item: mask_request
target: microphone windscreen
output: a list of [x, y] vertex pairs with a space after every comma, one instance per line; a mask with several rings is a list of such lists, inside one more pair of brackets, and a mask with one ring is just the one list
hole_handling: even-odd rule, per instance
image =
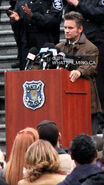
[[42, 46], [44, 47], [48, 47], [50, 49], [51, 48], [55, 48], [55, 47], [54, 43], [51, 43], [47, 42]]
[[38, 51], [36, 47], [32, 47], [31, 49], [30, 47], [29, 53], [36, 54], [34, 55], [38, 54]]
[[34, 60], [35, 59], [37, 54], [38, 54], [38, 51], [36, 47], [32, 47], [29, 51], [28, 56], [27, 54], [27, 59]]
[[48, 52], [49, 48], [48, 47], [44, 47], [40, 49], [39, 53], [42, 54], [40, 53], [44, 53]]
[[57, 53], [61, 52], [61, 49], [59, 47], [55, 46], [55, 48], [57, 51]]
[[57, 54], [57, 49], [52, 48], [48, 50], [53, 53], [51, 54], [54, 56], [58, 55]]
[[61, 51], [57, 54], [63, 57], [65, 57], [65, 53]]

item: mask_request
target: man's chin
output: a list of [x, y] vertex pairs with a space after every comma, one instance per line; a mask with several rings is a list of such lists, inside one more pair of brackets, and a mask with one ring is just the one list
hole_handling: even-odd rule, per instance
[[72, 39], [70, 37], [66, 37], [67, 41], [68, 40]]

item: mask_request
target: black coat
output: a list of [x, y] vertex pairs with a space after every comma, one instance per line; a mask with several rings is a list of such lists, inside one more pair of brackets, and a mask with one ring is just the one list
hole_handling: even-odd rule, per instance
[[82, 13], [83, 16], [85, 20], [84, 23], [84, 32], [89, 40], [93, 42], [93, 43], [98, 42], [103, 42], [104, 44], [104, 5], [103, 0], [79, 0], [79, 3], [77, 7], [72, 6], [74, 5], [67, 4], [66, 8], [65, 13], [72, 11], [76, 11]]
[[4, 180], [0, 177], [0, 185], [8, 185]]
[[75, 168], [71, 173], [72, 174], [67, 175], [67, 176], [64, 181], [58, 184], [59, 185], [81, 185], [81, 180], [85, 179], [86, 178], [91, 175], [95, 174], [101, 171], [103, 171], [95, 165], [87, 164], [83, 164], [85, 165], [81, 165], [76, 167]]
[[[55, 45], [59, 42], [60, 28], [60, 24], [62, 15], [62, 11], [63, 7], [61, 0], [17, 0], [17, 2], [14, 11], [18, 13], [20, 17], [20, 19], [18, 22], [14, 21], [12, 21], [12, 26], [16, 27], [17, 43], [20, 43], [16, 45], [18, 45], [20, 58], [20, 68], [21, 70], [25, 68], [26, 62], [26, 58], [30, 48], [35, 47], [36, 47], [38, 51], [39, 51], [41, 47], [43, 47], [44, 44], [48, 42], [54, 43]], [[22, 7], [27, 3], [33, 14], [33, 17], [31, 18], [26, 14], [24, 12], [22, 8]]]
[[[24, 0], [18, 0], [16, 6], [15, 11], [17, 11], [22, 19], [23, 19], [26, 36], [26, 39], [29, 49], [34, 46], [39, 50], [46, 42], [51, 42], [55, 44], [56, 44], [59, 42], [60, 26], [61, 19], [62, 15], [62, 11], [63, 7], [61, 0]], [[23, 4], [24, 6], [26, 2], [27, 3], [33, 14], [33, 17], [31, 18], [28, 17], [23, 11], [21, 7]]]
[[10, 9], [13, 10], [15, 8], [16, 0], [9, 0], [9, 4], [11, 5]]

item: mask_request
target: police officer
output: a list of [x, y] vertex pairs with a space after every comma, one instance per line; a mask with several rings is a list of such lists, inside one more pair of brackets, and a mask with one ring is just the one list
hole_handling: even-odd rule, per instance
[[[22, 21], [17, 21], [17, 22], [12, 19], [10, 19], [10, 23], [13, 31], [14, 32], [14, 36], [17, 46], [18, 51], [17, 58], [17, 59], [21, 60], [22, 51], [21, 53], [22, 50], [21, 41], [21, 34], [23, 26], [23, 25]], [[15, 8], [17, 0], [9, 0], [10, 7], [9, 8], [7, 11], [7, 15], [10, 16], [11, 14], [11, 10], [12, 12]], [[20, 62], [18, 62], [14, 64], [13, 63], [12, 68], [19, 68], [20, 66]]]
[[[23, 48], [27, 48], [25, 49], [27, 50], [23, 49], [22, 55], [26, 57], [27, 53], [31, 47], [35, 46], [38, 50], [47, 42], [50, 42], [56, 44], [59, 42], [60, 26], [60, 21], [61, 23], [63, 5], [61, 0], [19, 0], [18, 2], [17, 0], [15, 11], [9, 11], [13, 14], [10, 17], [16, 21], [20, 21], [22, 18], [24, 26], [25, 36], [24, 40], [22, 39]], [[24, 61], [23, 68], [25, 67], [25, 63]], [[28, 51], [27, 49], [28, 47]]]
[[104, 126], [104, 0], [85, 0], [87, 1], [81, 0], [67, 0], [68, 3], [67, 4], [65, 11], [65, 13], [72, 11], [76, 11], [82, 13], [83, 16], [85, 20], [84, 23], [84, 32], [88, 39], [92, 42], [98, 47], [99, 51], [99, 61], [97, 69], [98, 73], [96, 78], [97, 84], [97, 86], [101, 103], [102, 107], [103, 114], [98, 116], [98, 118], [103, 128]]

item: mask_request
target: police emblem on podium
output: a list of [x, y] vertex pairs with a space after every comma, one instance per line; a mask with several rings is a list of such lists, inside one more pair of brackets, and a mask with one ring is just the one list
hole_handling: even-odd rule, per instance
[[41, 80], [37, 81], [33, 81], [35, 80], [31, 81], [26, 81], [23, 85], [24, 94], [23, 95], [23, 103], [26, 107], [30, 109], [35, 110], [42, 107], [45, 101], [44, 88], [44, 84]]

